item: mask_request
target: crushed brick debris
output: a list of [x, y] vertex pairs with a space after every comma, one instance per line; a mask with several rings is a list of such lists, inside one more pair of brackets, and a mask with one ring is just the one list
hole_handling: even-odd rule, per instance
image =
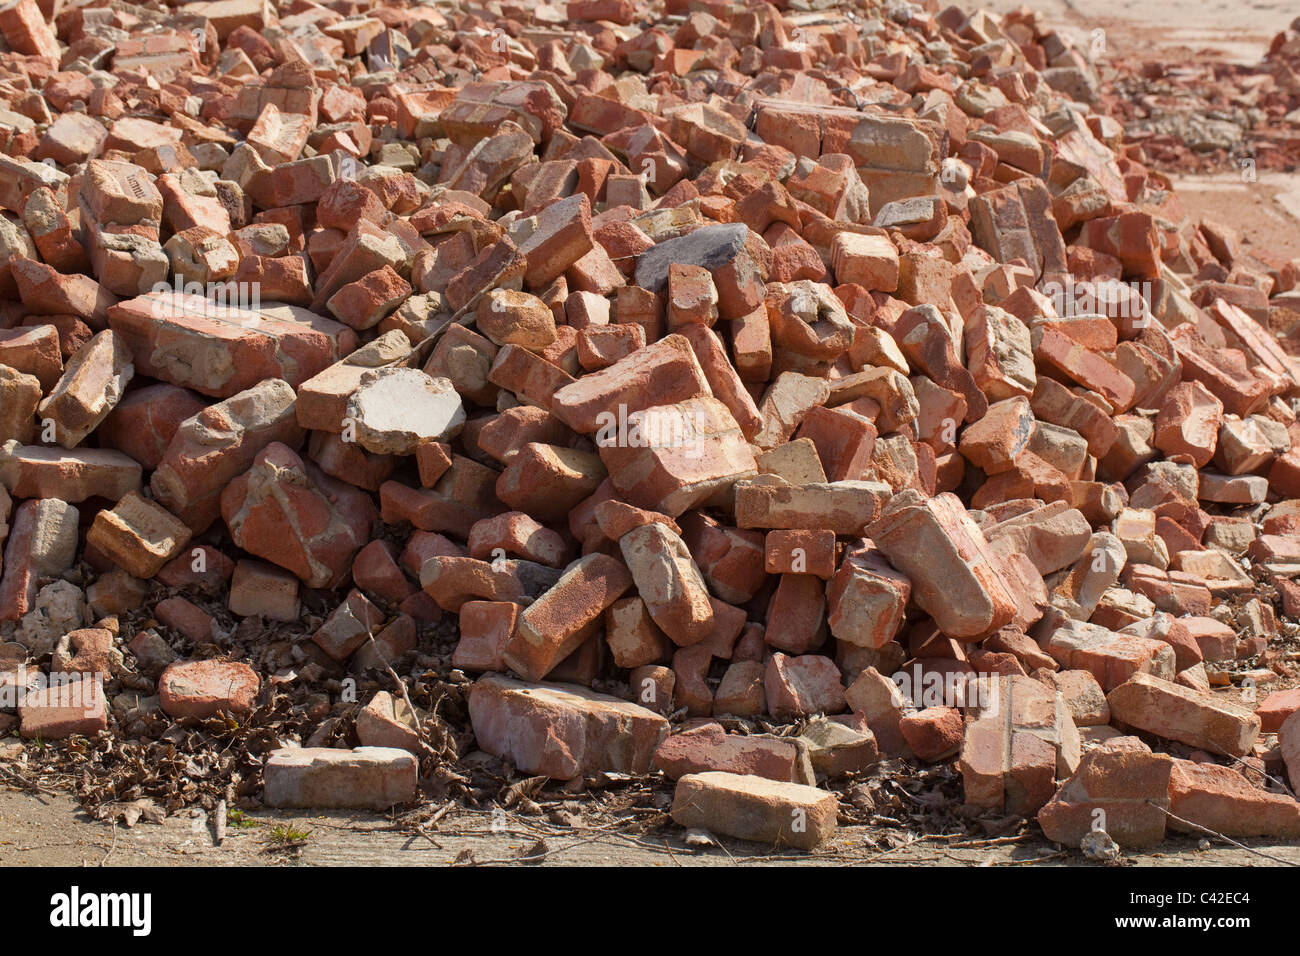
[[[229, 796], [272, 806], [382, 808], [414, 801], [434, 762], [445, 786], [465, 754], [573, 789], [594, 778], [649, 777], [675, 792], [657, 806], [679, 826], [809, 850], [835, 837], [841, 784], [901, 766], [950, 766], [967, 818], [1021, 816], [1073, 850], [1097, 828], [1125, 847], [1157, 844], [1177, 820], [1233, 836], [1300, 833], [1300, 699], [1294, 689], [1300, 558], [1300, 261], [1260, 262], [1226, 226], [1185, 220], [1157, 162], [1172, 150], [1234, 147], [1234, 124], [1171, 131], [1154, 96], [1123, 101], [1082, 50], [1026, 9], [1000, 18], [939, 5], [580, 2], [531, 5], [208, 3], [19, 3], [0, 10], [0, 544], [0, 635], [6, 643], [0, 729], [27, 737], [161, 740], [173, 726], [255, 726], [296, 690], [294, 712]], [[1298, 151], [1300, 20], [1270, 45], [1264, 71], [1216, 76], [1217, 98], [1247, 88], [1273, 153]], [[1170, 97], [1196, 77], [1149, 70]], [[430, 680], [456, 692], [440, 716]]]

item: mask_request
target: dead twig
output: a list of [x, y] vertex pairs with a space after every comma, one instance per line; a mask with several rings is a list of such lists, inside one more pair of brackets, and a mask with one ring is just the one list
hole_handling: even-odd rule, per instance
[[112, 827], [112, 838], [110, 846], [98, 865], [99, 867], [103, 867], [115, 849], [118, 829], [115, 820]]
[[1146, 802], [1150, 805], [1157, 807], [1169, 817], [1181, 824], [1191, 828], [1204, 835], [1216, 838], [1235, 847], [1260, 857], [1283, 865], [1295, 867], [1300, 865], [1296, 862], [1287, 860], [1247, 846], [1223, 834], [1183, 818], [1173, 813], [1149, 798]]
[[59, 796], [57, 792], [46, 788], [24, 776], [11, 768], [0, 766], [0, 774], [21, 788], [30, 792], [36, 792], [51, 796]]
[[371, 630], [367, 627], [367, 641], [383, 664], [385, 669], [396, 685], [410, 713], [415, 732], [422, 746], [428, 754], [436, 758], [441, 756], [440, 752], [434, 749], [418, 717], [418, 713], [410, 697], [405, 683], [394, 670], [386, 657], [378, 648]]
[[674, 864], [679, 867], [682, 865], [677, 859], [670, 846], [666, 840], [664, 840], [663, 845], [669, 856]]
[[1020, 860], [1013, 860], [993, 861], [988, 865], [995, 866], [1031, 865], [1056, 858], [1070, 856], [1066, 851], [1057, 851], [1043, 856]]
[[557, 848], [552, 848], [548, 846], [539, 853], [510, 858], [496, 858], [480, 860], [472, 859], [458, 865], [480, 866], [499, 864], [528, 864], [544, 862], [548, 857], [555, 856], [576, 848], [609, 839], [618, 835], [606, 833], [600, 833], [595, 836], [577, 841]]
[[226, 834], [227, 818], [228, 812], [226, 799], [219, 800], [215, 811], [214, 830], [214, 845], [218, 847], [222, 845]]

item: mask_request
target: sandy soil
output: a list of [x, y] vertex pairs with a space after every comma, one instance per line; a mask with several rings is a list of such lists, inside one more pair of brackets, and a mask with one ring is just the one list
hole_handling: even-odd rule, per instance
[[1176, 175], [1171, 177], [1184, 212], [1192, 218], [1205, 217], [1232, 227], [1240, 233], [1245, 251], [1287, 259], [1300, 257], [1300, 173], [1261, 173], [1255, 183], [1244, 183], [1236, 171], [1212, 175]]
[[[488, 814], [454, 809], [424, 835], [388, 830], [389, 820], [371, 813], [286, 813], [265, 811], [247, 815], [246, 826], [229, 826], [222, 846], [215, 846], [212, 824], [201, 814], [172, 816], [162, 823], [112, 827], [87, 819], [67, 797], [0, 792], [0, 866], [277, 866], [300, 865], [397, 866], [468, 865], [460, 855], [468, 851], [477, 865], [586, 865], [590, 866], [849, 865], [1035, 866], [1090, 865], [1076, 853], [1064, 853], [1040, 836], [978, 846], [953, 845], [941, 838], [929, 838], [888, 850], [870, 844], [896, 832], [864, 827], [842, 827], [834, 839], [810, 855], [719, 837], [717, 847], [687, 847], [682, 829], [669, 824], [635, 837], [598, 829], [553, 826], [528, 817], [509, 814], [504, 832], [493, 833]], [[1275, 860], [1227, 847], [1202, 848], [1194, 837], [1169, 838], [1158, 852], [1124, 854], [1124, 866], [1300, 865], [1300, 846], [1246, 841]], [[277, 825], [309, 832], [301, 847], [280, 850], [271, 836]], [[519, 857], [541, 857], [538, 839], [546, 842], [546, 857], [522, 861]]]

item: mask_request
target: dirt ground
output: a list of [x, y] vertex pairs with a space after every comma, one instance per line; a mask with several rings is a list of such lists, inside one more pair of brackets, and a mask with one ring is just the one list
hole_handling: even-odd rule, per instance
[[1255, 183], [1244, 183], [1235, 171], [1212, 175], [1185, 175], [1172, 177], [1179, 200], [1186, 214], [1194, 218], [1203, 216], [1232, 227], [1240, 233], [1244, 248], [1249, 252], [1263, 252], [1283, 258], [1300, 258], [1300, 173], [1261, 173]]
[[[835, 838], [812, 853], [782, 850], [717, 836], [715, 846], [687, 846], [684, 831], [670, 824], [652, 828], [638, 837], [600, 828], [560, 827], [510, 813], [502, 832], [493, 832], [489, 814], [453, 809], [422, 835], [392, 830], [390, 820], [373, 813], [290, 813], [263, 811], [247, 815], [243, 825], [228, 825], [222, 845], [215, 845], [212, 823], [200, 812], [169, 817], [163, 823], [113, 827], [88, 819], [69, 797], [0, 791], [0, 866], [357, 866], [536, 865], [573, 866], [881, 865], [1020, 866], [1092, 865], [1075, 852], [1065, 853], [1039, 836], [1009, 837], [973, 846], [932, 836], [894, 846], [872, 844], [899, 832], [866, 827], [841, 827]], [[1204, 847], [1195, 837], [1168, 838], [1159, 852], [1123, 854], [1121, 866], [1300, 866], [1300, 846], [1248, 840], [1259, 855], [1229, 847]], [[287, 847], [275, 838], [290, 829], [306, 835], [299, 845]]]

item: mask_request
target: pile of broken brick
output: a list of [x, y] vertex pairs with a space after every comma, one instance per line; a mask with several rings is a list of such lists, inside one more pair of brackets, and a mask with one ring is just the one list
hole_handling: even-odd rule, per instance
[[1100, 110], [1124, 125], [1125, 143], [1142, 147], [1141, 158], [1163, 170], [1194, 170], [1202, 172], [1238, 172], [1249, 182], [1266, 170], [1294, 171], [1300, 164], [1300, 21], [1299, 17], [1273, 38], [1258, 64], [1183, 59], [1175, 56], [1124, 56], [1106, 60], [1113, 72], [1089, 100]]
[[[476, 747], [524, 773], [563, 780], [660, 773], [676, 783], [671, 815], [680, 826], [809, 848], [836, 828], [835, 780], [893, 760], [956, 764], [971, 811], [1036, 817], [1048, 838], [1076, 848], [1097, 829], [1124, 847], [1153, 843], [1172, 829], [1298, 837], [1300, 768], [1300, 691], [1286, 691], [1300, 599], [1300, 366], [1269, 326], [1300, 297], [1298, 263], [1264, 269], [1219, 225], [1180, 221], [1170, 193], [1083, 101], [1097, 82], [1087, 58], [1033, 17], [872, 2], [814, 9], [709, 0], [404, 5], [220, 0], [165, 7], [17, 0], [1, 8], [4, 155], [0, 155], [0, 510], [4, 726], [45, 741], [247, 714], [291, 677], [221, 654], [230, 621], [317, 622], [284, 650], [282, 668], [332, 678], [398, 665], [424, 650], [440, 621], [459, 625], [448, 666], [464, 678]], [[263, 800], [271, 806], [387, 806], [416, 800], [423, 725], [403, 692], [325, 701], [316, 718], [354, 721], [353, 747], [284, 746], [265, 759]]]

